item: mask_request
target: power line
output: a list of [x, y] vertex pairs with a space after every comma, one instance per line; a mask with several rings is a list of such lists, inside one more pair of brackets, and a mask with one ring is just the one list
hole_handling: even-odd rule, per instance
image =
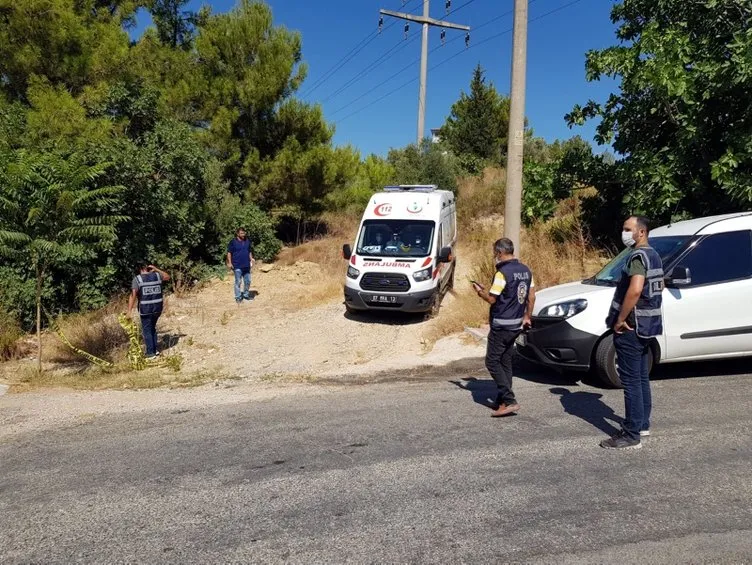
[[[304, 92], [301, 96], [306, 97], [310, 95], [330, 78], [335, 73], [339, 70], [356, 56], [379, 36], [380, 31], [375, 31], [368, 34], [337, 62], [331, 67]], [[390, 22], [383, 31], [393, 26], [397, 22]], [[408, 5], [416, 0], [409, 0], [407, 4]]]
[[[420, 61], [419, 57], [405, 66], [381, 82], [382, 86], [390, 82], [398, 76]], [[364, 93], [345, 105], [338, 108], [328, 115], [334, 115], [351, 106], [373, 92], [369, 90]], [[474, 29], [476, 31], [508, 16], [514, 14], [512, 9], [482, 24]], [[434, 47], [429, 53], [429, 55], [445, 46], [450, 44], [462, 38], [462, 36], [456, 36], [444, 44]], [[450, 14], [463, 8], [476, 0], [467, 0], [469, 1], [453, 10]], [[531, 0], [530, 4], [534, 3], [538, 0]], [[474, 45], [467, 48], [468, 49], [474, 47]], [[464, 52], [462, 50], [458, 55]]]
[[[510, 28], [502, 32], [493, 35], [458, 52], [430, 67], [429, 72], [445, 64], [466, 52], [472, 49], [512, 32], [514, 28]], [[355, 111], [336, 121], [339, 123], [367, 109], [416, 81], [418, 79], [412, 78], [404, 83], [364, 106]], [[573, 0], [568, 3], [529, 20], [529, 24], [559, 12], [583, 1], [584, 0]], [[484, 27], [493, 21], [501, 18], [503, 16], [499, 16], [477, 28]], [[531, 3], [536, 0], [532, 0]]]
[[364, 68], [333, 92], [319, 102], [323, 103], [327, 101], [348, 89], [348, 88], [354, 84], [365, 75], [382, 64], [395, 50], [401, 50], [414, 41], [418, 39], [419, 35], [413, 35], [409, 40], [400, 40], [400, 41], [370, 64]]
[[[394, 48], [392, 48], [378, 59], [370, 66], [363, 70], [334, 92], [330, 94], [320, 102], [325, 102], [341, 93], [363, 76], [378, 66]], [[456, 13], [477, 0], [467, 0], [465, 3], [449, 11], [446, 16]], [[335, 114], [351, 105], [371, 93], [370, 90], [346, 105], [333, 112]], [[382, 84], [388, 82], [409, 68], [413, 63], [410, 63], [400, 71], [390, 76], [387, 80], [382, 82]], [[385, 27], [383, 31], [385, 31], [397, 23], [394, 19], [392, 22]], [[402, 44], [403, 48], [408, 43], [415, 40], [419, 36], [415, 35], [407, 42]], [[352, 59], [358, 53], [354, 53], [353, 55], [343, 62], [343, 64]], [[432, 53], [444, 45], [436, 47], [429, 52]], [[461, 37], [458, 36], [446, 43], [449, 43]], [[316, 87], [311, 89], [305, 94], [310, 94]], [[421, 58], [416, 58], [415, 63], [419, 63]], [[497, 18], [487, 23], [494, 22]], [[341, 64], [335, 71], [342, 66]], [[374, 36], [371, 41], [377, 37]], [[537, 1], [532, 0], [531, 3]]]

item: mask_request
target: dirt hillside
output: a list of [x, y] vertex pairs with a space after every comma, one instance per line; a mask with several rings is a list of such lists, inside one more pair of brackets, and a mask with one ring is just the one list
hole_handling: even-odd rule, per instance
[[[394, 313], [346, 316], [341, 295], [319, 305], [300, 308], [296, 305], [324, 275], [319, 264], [302, 261], [288, 266], [275, 265], [268, 273], [257, 267], [253, 273], [252, 288], [257, 294], [253, 301], [234, 303], [232, 278], [214, 281], [198, 293], [184, 298], [171, 297], [160, 330], [177, 342], [174, 349], [185, 357], [185, 370], [201, 368], [216, 369], [241, 377], [273, 379], [284, 376], [303, 379], [324, 375], [357, 374], [429, 364], [443, 364], [462, 358], [483, 355], [483, 346], [465, 339], [458, 335], [440, 339], [434, 344], [431, 339], [442, 319], [451, 316], [459, 301], [451, 292], [445, 297], [439, 318], [427, 321], [421, 316], [407, 316]], [[457, 282], [461, 285], [463, 265], [458, 261]]]

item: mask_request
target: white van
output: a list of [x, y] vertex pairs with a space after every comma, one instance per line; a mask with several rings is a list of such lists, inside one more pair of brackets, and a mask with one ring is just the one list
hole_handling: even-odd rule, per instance
[[[666, 275], [663, 302], [664, 332], [652, 342], [650, 364], [731, 358], [752, 355], [752, 211], [679, 222], [652, 230], [649, 237], [650, 244], [662, 257]], [[526, 359], [561, 370], [592, 370], [606, 384], [617, 387], [621, 385], [616, 369], [616, 359], [611, 330], [604, 325], [610, 303], [628, 253], [627, 248], [592, 278], [542, 290], [537, 293], [532, 328], [517, 339], [517, 351]]]
[[435, 185], [400, 185], [385, 187], [383, 191], [373, 195], [363, 215], [353, 251], [349, 244], [343, 245], [343, 255], [349, 262], [344, 285], [345, 306], [348, 312], [371, 310], [394, 310], [406, 312], [427, 312], [431, 315], [437, 314], [443, 296], [454, 284], [455, 258], [453, 254], [457, 239], [456, 200], [452, 191], [439, 190]]

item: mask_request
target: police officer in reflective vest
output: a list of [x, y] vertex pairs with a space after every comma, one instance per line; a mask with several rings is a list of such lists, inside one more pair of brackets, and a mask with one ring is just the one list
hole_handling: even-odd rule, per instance
[[137, 273], [132, 282], [132, 292], [129, 299], [128, 312], [129, 317], [137, 300], [141, 323], [142, 331], [146, 348], [146, 358], [152, 358], [158, 355], [156, 326], [163, 309], [164, 304], [162, 283], [170, 280], [169, 274], [152, 265], [147, 265], [142, 263], [137, 266]]
[[510, 239], [502, 238], [495, 242], [493, 248], [496, 270], [492, 285], [488, 292], [480, 283], [473, 283], [478, 296], [490, 304], [489, 322], [490, 326], [487, 345], [486, 367], [499, 388], [493, 417], [510, 415], [519, 410], [520, 406], [516, 399], [512, 390], [512, 359], [515, 341], [524, 328], [530, 326], [535, 299], [534, 280], [530, 269], [514, 257], [514, 245]]
[[618, 360], [618, 373], [624, 389], [625, 415], [621, 431], [611, 438], [601, 442], [602, 448], [633, 449], [641, 447], [641, 438], [650, 435], [650, 416], [652, 405], [648, 366], [650, 341], [662, 333], [662, 296], [664, 275], [662, 261], [659, 255], [648, 243], [649, 227], [647, 219], [640, 217], [630, 217], [623, 224], [622, 241], [630, 250], [620, 280], [617, 285], [606, 323], [614, 332], [614, 343]]

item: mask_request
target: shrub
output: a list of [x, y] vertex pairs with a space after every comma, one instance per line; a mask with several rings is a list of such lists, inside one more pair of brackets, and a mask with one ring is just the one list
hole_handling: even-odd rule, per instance
[[[128, 345], [128, 338], [125, 332], [118, 322], [117, 313], [123, 310], [123, 303], [110, 303], [107, 307], [93, 312], [69, 315], [59, 320], [58, 325], [63, 333], [73, 345], [92, 355], [111, 362], [119, 362], [123, 357]], [[55, 335], [55, 340], [53, 348], [52, 360], [58, 362], [74, 362], [89, 363], [86, 359], [72, 350]]]
[[12, 314], [0, 309], [0, 360], [7, 360], [15, 358], [19, 355], [20, 351], [18, 343], [23, 334], [20, 325], [17, 320]]
[[[255, 258], [268, 262], [274, 260], [282, 248], [282, 242], [276, 237], [275, 224], [271, 217], [254, 204], [246, 204], [238, 207], [232, 216], [228, 225], [222, 226], [226, 241], [230, 241], [238, 227], [244, 227], [253, 244]], [[222, 247], [223, 254], [226, 248]]]

